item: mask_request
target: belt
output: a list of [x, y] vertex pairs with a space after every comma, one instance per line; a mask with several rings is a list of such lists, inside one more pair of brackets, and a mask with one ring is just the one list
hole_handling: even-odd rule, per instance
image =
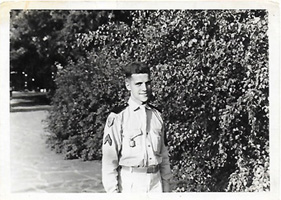
[[135, 167], [121, 166], [121, 170], [122, 169], [133, 172], [144, 173], [156, 173], [158, 172], [160, 167], [158, 166], [160, 165], [151, 165], [153, 166], [143, 167]]

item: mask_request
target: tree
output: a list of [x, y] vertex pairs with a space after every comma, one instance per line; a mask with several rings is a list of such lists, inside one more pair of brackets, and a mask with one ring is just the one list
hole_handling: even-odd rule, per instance
[[[90, 45], [87, 49], [82, 49], [76, 46], [77, 35], [83, 33], [87, 33], [90, 31], [95, 31], [99, 25], [106, 23], [109, 19], [109, 17], [113, 20], [119, 20], [130, 21], [126, 17], [126, 11], [117, 13], [114, 11], [90, 11], [58, 10], [11, 10], [11, 17], [10, 42], [11, 51], [10, 53], [11, 57], [10, 61], [11, 69], [20, 79], [25, 79], [28, 83], [29, 86], [33, 85], [33, 88], [29, 87], [28, 89], [41, 88], [54, 89], [55, 87], [53, 80], [56, 74], [58, 66], [65, 67], [69, 60], [76, 61], [80, 58], [85, 56], [85, 50], [91, 49]], [[19, 89], [23, 89], [23, 84], [18, 84]], [[12, 82], [17, 81], [12, 78]]]

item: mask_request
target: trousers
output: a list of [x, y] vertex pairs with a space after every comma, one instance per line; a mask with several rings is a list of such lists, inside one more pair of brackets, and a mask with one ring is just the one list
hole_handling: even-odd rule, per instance
[[162, 185], [161, 176], [159, 171], [156, 173], [136, 172], [132, 170], [124, 169], [121, 168], [119, 176], [119, 189], [121, 193], [162, 193], [163, 191]]

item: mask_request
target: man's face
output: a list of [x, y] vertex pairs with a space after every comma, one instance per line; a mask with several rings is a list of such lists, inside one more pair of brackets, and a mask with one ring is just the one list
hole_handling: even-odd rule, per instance
[[130, 91], [131, 95], [131, 97], [135, 102], [139, 104], [143, 104], [147, 102], [149, 98], [151, 91], [151, 82], [149, 74], [145, 73], [141, 73], [143, 74], [132, 74], [131, 78], [127, 79], [126, 80], [126, 88]]

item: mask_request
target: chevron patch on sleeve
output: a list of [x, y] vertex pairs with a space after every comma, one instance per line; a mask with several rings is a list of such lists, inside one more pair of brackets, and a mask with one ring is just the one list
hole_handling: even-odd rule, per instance
[[107, 142], [111, 147], [112, 143], [112, 140], [109, 134], [106, 135], [108, 136], [106, 136], [104, 142], [104, 146]]

